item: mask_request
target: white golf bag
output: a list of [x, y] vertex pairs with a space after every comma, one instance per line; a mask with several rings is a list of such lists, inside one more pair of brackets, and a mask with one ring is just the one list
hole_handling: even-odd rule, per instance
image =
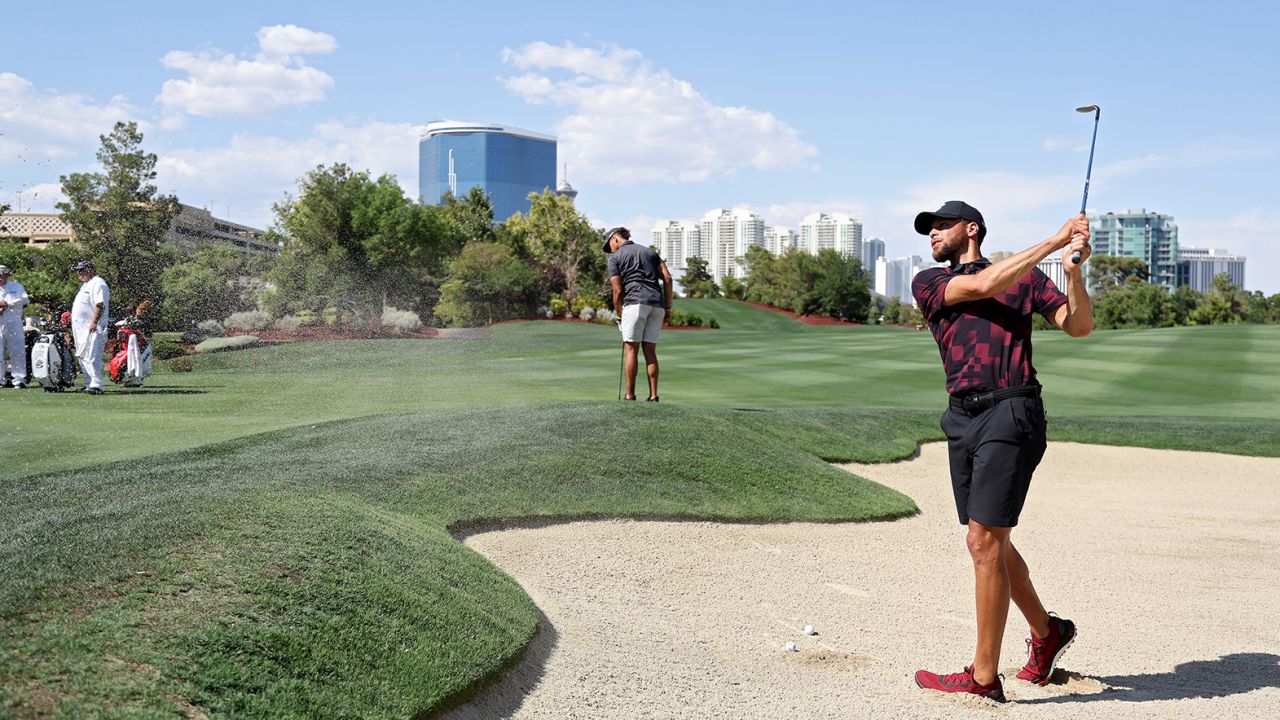
[[59, 331], [43, 333], [38, 337], [32, 349], [31, 368], [32, 378], [47, 392], [60, 392], [74, 383], [75, 361], [67, 347], [64, 334]]

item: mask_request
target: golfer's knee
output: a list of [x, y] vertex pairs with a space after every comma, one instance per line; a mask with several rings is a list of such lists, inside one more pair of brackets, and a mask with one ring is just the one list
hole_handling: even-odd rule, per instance
[[1003, 557], [1004, 547], [1001, 538], [984, 527], [972, 524], [966, 537], [966, 544], [976, 569], [981, 569], [1003, 565]]

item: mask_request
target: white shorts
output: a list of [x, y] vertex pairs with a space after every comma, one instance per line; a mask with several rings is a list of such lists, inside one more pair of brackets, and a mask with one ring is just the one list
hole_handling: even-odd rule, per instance
[[621, 329], [624, 342], [634, 342], [657, 343], [665, 315], [665, 308], [649, 305], [638, 304], [634, 305], [624, 305], [622, 316]]

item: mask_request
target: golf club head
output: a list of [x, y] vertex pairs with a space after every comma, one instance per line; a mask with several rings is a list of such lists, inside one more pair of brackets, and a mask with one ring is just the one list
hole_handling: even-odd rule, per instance
[[1095, 113], [1095, 117], [1100, 116], [1100, 106], [1096, 105], [1088, 105], [1086, 106], [1077, 107], [1075, 111], [1082, 113]]

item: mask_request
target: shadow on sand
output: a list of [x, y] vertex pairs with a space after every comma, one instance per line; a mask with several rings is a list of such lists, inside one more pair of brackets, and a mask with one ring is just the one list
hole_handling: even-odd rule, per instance
[[435, 716], [441, 720], [489, 720], [511, 717], [522, 705], [525, 699], [537, 686], [543, 677], [549, 657], [557, 645], [559, 636], [547, 617], [538, 610], [538, 632], [517, 664], [499, 677], [493, 684], [480, 690], [465, 703]]
[[1222, 697], [1246, 693], [1265, 688], [1280, 687], [1280, 656], [1267, 653], [1242, 653], [1228, 655], [1215, 660], [1196, 661], [1180, 664], [1172, 672], [1155, 674], [1094, 677], [1111, 688], [1098, 694], [1078, 694], [1022, 700], [1018, 704], [1047, 704], [1104, 701], [1138, 702]]

